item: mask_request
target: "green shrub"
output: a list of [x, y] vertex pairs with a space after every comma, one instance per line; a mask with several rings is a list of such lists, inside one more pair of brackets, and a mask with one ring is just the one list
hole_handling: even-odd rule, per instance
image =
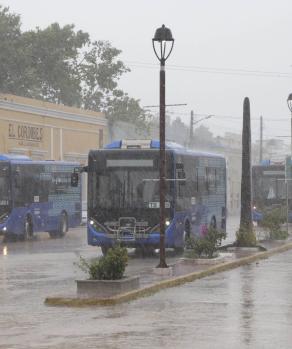
[[253, 230], [254, 229], [247, 230], [249, 229], [244, 229], [240, 228], [236, 233], [236, 240], [235, 245], [239, 247], [255, 247], [257, 244], [256, 236]]
[[84, 272], [88, 273], [90, 280], [116, 280], [121, 279], [124, 275], [125, 269], [127, 265], [128, 257], [126, 248], [118, 247], [110, 248], [107, 254], [99, 259], [96, 259], [88, 261], [82, 257], [80, 257], [80, 261], [78, 265]]
[[289, 234], [288, 233], [285, 229], [284, 231], [282, 230], [277, 230], [279, 231], [274, 231], [269, 233], [269, 238], [272, 240], [283, 240], [287, 239]]
[[269, 235], [269, 239], [274, 240], [283, 240], [288, 238], [288, 234], [286, 231], [282, 231], [281, 229], [281, 225], [286, 221], [286, 212], [282, 209], [278, 208], [271, 211], [265, 212], [264, 213], [264, 217], [262, 222], [262, 226], [268, 230]]
[[217, 230], [214, 228], [210, 227], [205, 237], [201, 238], [196, 238], [192, 237], [188, 239], [187, 244], [188, 248], [192, 251], [189, 251], [188, 256], [191, 257], [202, 257], [213, 258], [215, 252], [220, 245], [221, 245], [222, 239], [226, 238], [226, 232]]

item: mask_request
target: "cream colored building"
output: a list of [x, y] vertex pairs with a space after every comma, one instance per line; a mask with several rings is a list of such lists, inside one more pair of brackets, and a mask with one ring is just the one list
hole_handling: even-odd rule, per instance
[[77, 161], [83, 164], [86, 163], [89, 149], [94, 149], [101, 148], [107, 140], [107, 121], [103, 113], [98, 113], [51, 103], [5, 94], [0, 94], [0, 153], [24, 154], [36, 160], [45, 160], [50, 159], [54, 160]]

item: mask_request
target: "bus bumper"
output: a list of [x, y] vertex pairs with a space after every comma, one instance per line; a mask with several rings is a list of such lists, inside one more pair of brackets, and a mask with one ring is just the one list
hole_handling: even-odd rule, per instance
[[113, 235], [109, 235], [103, 232], [94, 230], [90, 225], [88, 225], [87, 232], [88, 244], [94, 246], [103, 246], [112, 247], [118, 242], [123, 246], [127, 247], [148, 246], [155, 246], [153, 247], [159, 246], [160, 236], [159, 232], [155, 232], [148, 234], [145, 236], [134, 237], [130, 235], [125, 235], [117, 237]]

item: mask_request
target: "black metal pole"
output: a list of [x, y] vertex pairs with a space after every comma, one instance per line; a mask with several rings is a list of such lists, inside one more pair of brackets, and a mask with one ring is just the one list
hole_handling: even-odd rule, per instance
[[260, 150], [259, 161], [260, 165], [263, 159], [263, 118], [264, 117], [260, 116]]
[[160, 73], [160, 261], [158, 267], [161, 268], [167, 268], [166, 260], [165, 255], [165, 188], [166, 161], [165, 150], [165, 60], [161, 58]]
[[190, 124], [190, 133], [189, 146], [191, 149], [193, 142], [193, 134], [194, 118], [194, 113], [192, 109], [191, 113]]

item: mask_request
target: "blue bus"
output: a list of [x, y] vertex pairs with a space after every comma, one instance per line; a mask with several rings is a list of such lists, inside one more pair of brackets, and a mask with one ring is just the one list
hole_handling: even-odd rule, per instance
[[[127, 247], [158, 248], [159, 244], [159, 141], [129, 141], [125, 140], [113, 142], [101, 150], [90, 150], [88, 161], [88, 245], [101, 246], [103, 254], [117, 242]], [[166, 143], [166, 219], [165, 246], [177, 250], [183, 250], [187, 237], [196, 236], [204, 236], [210, 226], [224, 230], [226, 229], [226, 162], [223, 156], [212, 154], [191, 151], [173, 143]]]
[[[271, 163], [270, 161], [266, 161], [261, 164], [252, 167], [252, 220], [260, 225], [264, 217], [264, 214], [275, 209], [286, 209], [287, 199], [285, 165], [284, 163]], [[288, 200], [289, 206], [289, 222], [292, 222], [292, 210], [291, 193], [289, 189], [289, 196]]]
[[80, 183], [76, 186], [72, 186], [71, 179], [72, 173], [79, 165], [78, 163], [58, 161], [34, 161], [25, 156], [0, 154], [0, 234], [4, 236], [4, 240], [25, 240], [33, 238], [35, 233], [45, 231], [49, 233], [50, 237], [55, 238], [63, 237], [67, 232], [69, 227], [74, 227], [79, 225], [81, 220], [81, 190]]

